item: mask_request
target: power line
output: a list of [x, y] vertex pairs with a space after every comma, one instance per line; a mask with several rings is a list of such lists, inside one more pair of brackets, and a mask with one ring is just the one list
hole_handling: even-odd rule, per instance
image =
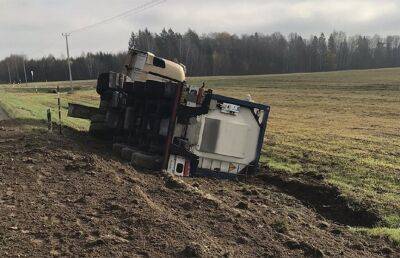
[[[142, 5], [126, 11], [125, 12], [95, 23], [90, 25], [79, 28], [65, 34], [69, 34], [73, 32], [77, 32], [92, 28], [93, 27], [109, 22], [115, 19], [127, 17], [127, 16], [131, 15], [131, 12], [135, 12], [133, 14], [135, 14], [146, 10], [161, 4], [167, 1], [168, 0], [153, 0], [151, 1], [146, 3]], [[45, 47], [41, 47], [40, 49], [32, 48], [31, 49], [31, 56], [34, 55], [34, 56], [47, 55], [49, 50], [55, 45], [59, 43], [59, 39], [58, 38], [48, 42]]]
[[159, 5], [168, 0], [153, 0], [151, 1], [146, 3], [142, 5], [136, 7], [132, 9], [126, 11], [120, 14], [107, 18], [103, 20], [90, 25], [85, 26], [71, 31], [67, 34], [70, 34], [78, 32], [92, 28], [117, 19], [126, 17], [132, 14], [135, 14], [146, 10]]
[[136, 7], [132, 9], [126, 11], [122, 13], [95, 23], [90, 25], [85, 26], [74, 30], [67, 33], [63, 33], [62, 36], [65, 37], [67, 53], [67, 58], [69, 74], [70, 83], [71, 89], [71, 93], [73, 90], [71, 64], [69, 52], [69, 46], [68, 37], [72, 35], [71, 34], [92, 28], [106, 23], [117, 19], [123, 18], [134, 13], [139, 13], [156, 6], [166, 1], [167, 0], [153, 0], [141, 5]]

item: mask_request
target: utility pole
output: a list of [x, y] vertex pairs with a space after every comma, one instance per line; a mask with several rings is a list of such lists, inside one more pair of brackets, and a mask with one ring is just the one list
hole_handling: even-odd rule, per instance
[[26, 69], [25, 62], [25, 58], [23, 58], [24, 75], [25, 77], [26, 86], [28, 86], [27, 77]]
[[73, 91], [73, 85], [72, 78], [71, 65], [69, 51], [69, 46], [68, 37], [72, 34], [68, 33], [63, 33], [62, 36], [65, 37], [66, 41], [67, 58], [68, 65], [69, 71], [69, 76], [71, 92]]

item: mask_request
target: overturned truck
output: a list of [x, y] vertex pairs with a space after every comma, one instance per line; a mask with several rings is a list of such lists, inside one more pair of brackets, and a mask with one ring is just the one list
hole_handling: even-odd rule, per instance
[[270, 109], [268, 105], [255, 103], [250, 100], [241, 100], [215, 94], [210, 90], [206, 90], [204, 84], [199, 87], [191, 86], [186, 83], [185, 66], [155, 56], [151, 53], [131, 49], [123, 73], [108, 72], [100, 75], [97, 84], [97, 91], [101, 99], [99, 109], [70, 103], [68, 116], [91, 120], [90, 133], [95, 136], [113, 140], [113, 151], [136, 166], [156, 170], [162, 170], [180, 176], [207, 176], [224, 178], [239, 175], [246, 175], [257, 171]]

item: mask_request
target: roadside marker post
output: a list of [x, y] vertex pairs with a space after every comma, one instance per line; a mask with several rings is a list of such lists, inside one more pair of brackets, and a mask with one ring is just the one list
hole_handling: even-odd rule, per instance
[[49, 107], [47, 110], [47, 117], [48, 125], [48, 129], [51, 133], [52, 129], [52, 123], [51, 110]]
[[59, 132], [61, 136], [62, 134], [62, 128], [61, 113], [61, 107], [60, 94], [60, 90], [58, 85], [57, 88], [57, 93], [58, 107], [59, 123]]

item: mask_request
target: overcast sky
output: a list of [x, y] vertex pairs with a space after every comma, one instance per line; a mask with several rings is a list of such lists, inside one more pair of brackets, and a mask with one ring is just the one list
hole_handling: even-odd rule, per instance
[[[400, 0], [246, 0], [168, 0], [160, 5], [140, 13], [83, 31], [72, 34], [70, 41], [72, 55], [76, 56], [89, 51], [115, 51], [126, 50], [130, 32], [148, 27], [151, 31], [158, 32], [164, 27], [184, 33], [189, 27], [200, 33], [219, 32], [223, 31], [240, 34], [248, 34], [256, 32], [269, 33], [279, 31], [285, 34], [292, 32], [297, 32], [308, 38], [311, 34], [328, 33], [334, 30], [341, 30], [350, 35], [357, 34], [363, 34], [372, 35], [376, 33], [381, 35], [400, 34]], [[94, 23], [146, 3], [150, 0], [0, 0], [0, 59], [5, 57], [12, 53], [19, 54], [25, 54], [31, 57], [40, 57], [51, 53], [57, 56], [65, 55], [65, 43], [60, 33], [70, 31]]]

